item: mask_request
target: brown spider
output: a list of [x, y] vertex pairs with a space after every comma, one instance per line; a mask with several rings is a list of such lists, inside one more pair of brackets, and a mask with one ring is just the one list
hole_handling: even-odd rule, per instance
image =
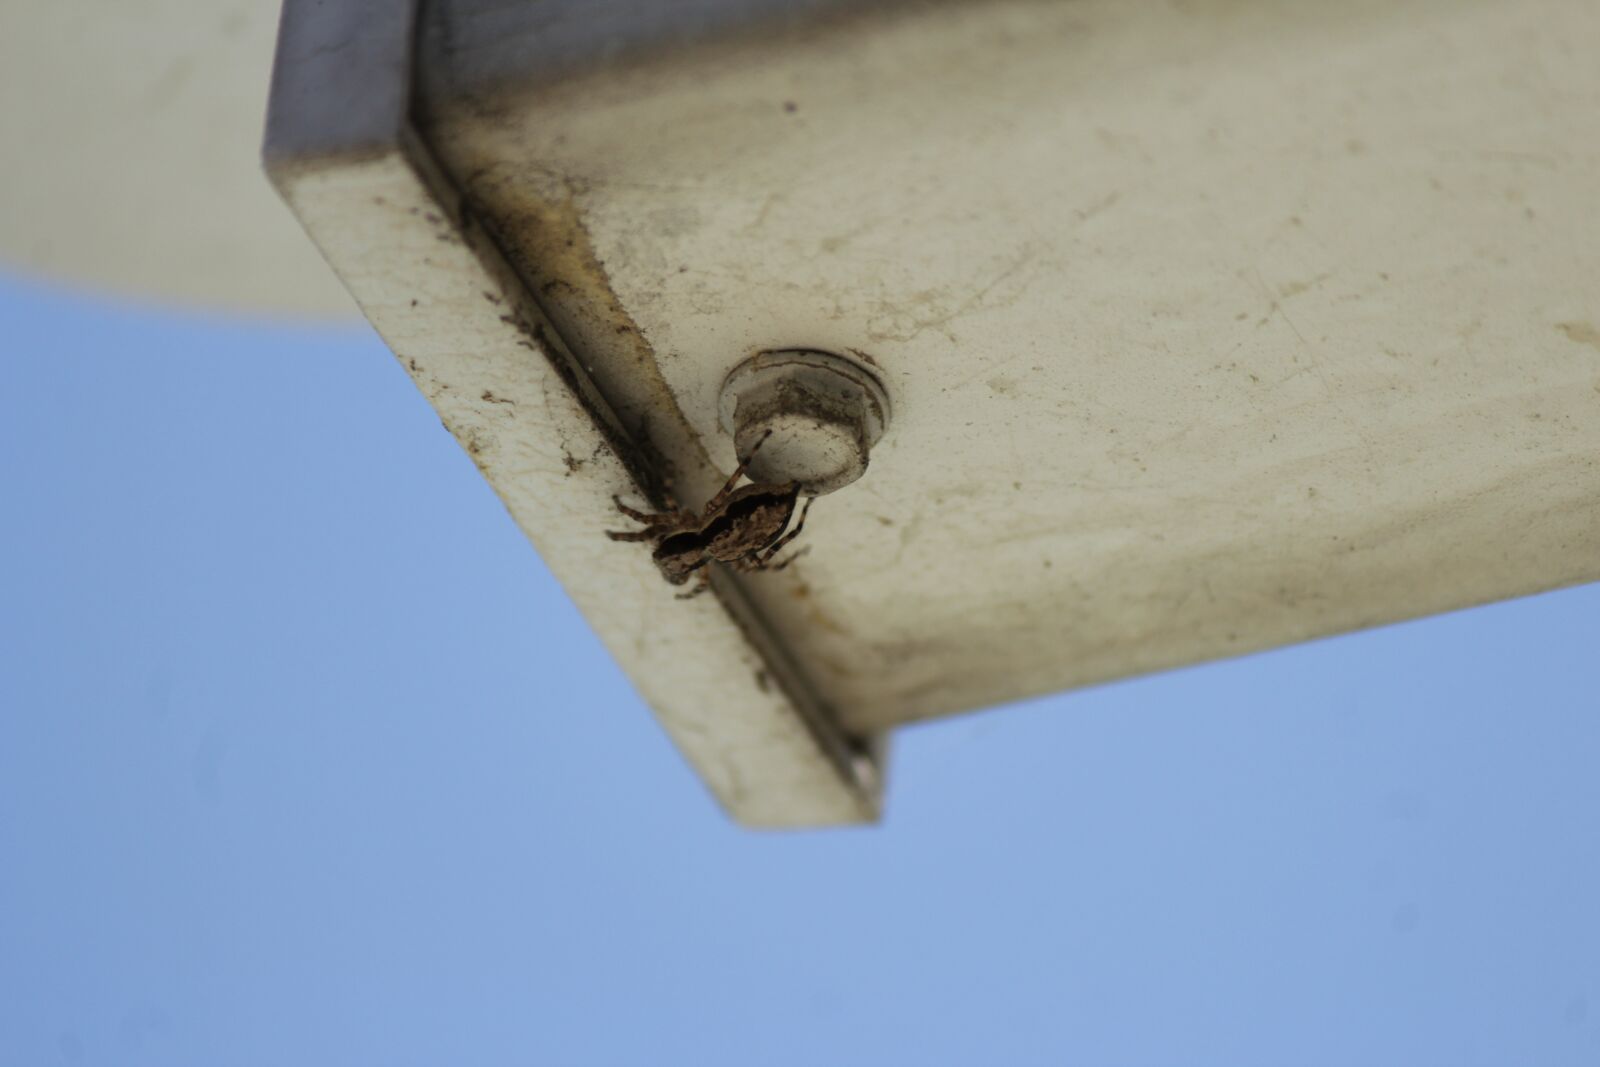
[[701, 582], [680, 600], [698, 595], [708, 587], [708, 566], [712, 561], [726, 564], [741, 572], [782, 570], [806, 550], [773, 564], [774, 557], [800, 533], [814, 497], [809, 496], [792, 531], [784, 532], [794, 514], [800, 488], [794, 481], [778, 485], [753, 484], [735, 489], [759, 446], [766, 440], [765, 435], [736, 468], [729, 480], [698, 515], [688, 510], [658, 514], [642, 512], [626, 506], [616, 496], [612, 497], [621, 513], [646, 525], [638, 531], [605, 531], [615, 541], [655, 541], [652, 558], [669, 583], [682, 586], [698, 571]]

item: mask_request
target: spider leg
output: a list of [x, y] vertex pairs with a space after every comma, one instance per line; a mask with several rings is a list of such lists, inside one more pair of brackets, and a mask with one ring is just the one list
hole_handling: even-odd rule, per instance
[[607, 537], [613, 541], [626, 542], [638, 542], [654, 540], [660, 536], [664, 528], [656, 525], [642, 530], [634, 531], [605, 531]]
[[740, 573], [750, 573], [776, 571], [781, 571], [801, 557], [809, 553], [812, 546], [806, 545], [780, 562], [774, 564], [770, 555], [765, 556], [755, 553], [730, 561], [726, 561], [726, 565]]
[[798, 550], [785, 559], [775, 564], [770, 564], [764, 565], [762, 569], [773, 571], [782, 571], [801, 557], [809, 553], [811, 546], [807, 545]]
[[710, 589], [709, 568], [701, 568], [699, 576], [699, 580], [694, 588], [688, 592], [676, 594], [675, 599], [682, 600], [688, 600], [697, 597]]
[[613, 500], [618, 510], [628, 517], [640, 522], [653, 526], [658, 526], [672, 524], [681, 517], [683, 513], [673, 514], [655, 514], [640, 511], [623, 504], [619, 497], [614, 495]]
[[758, 557], [763, 565], [768, 562], [777, 555], [779, 551], [795, 539], [803, 529], [807, 514], [816, 497], [809, 497], [801, 510], [800, 516], [794, 527], [771, 544], [764, 552], [760, 553]]
[[769, 429], [757, 442], [746, 456], [740, 460], [733, 473], [725, 484], [705, 506], [701, 514], [709, 515], [714, 514], [731, 494], [740, 478], [744, 475], [750, 463], [761, 446], [773, 432]]

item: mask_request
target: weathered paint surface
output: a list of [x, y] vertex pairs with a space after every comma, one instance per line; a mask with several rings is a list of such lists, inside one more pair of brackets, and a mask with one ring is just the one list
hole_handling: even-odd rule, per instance
[[794, 346], [862, 352], [888, 385], [897, 414], [864, 480], [819, 503], [806, 528], [813, 552], [789, 572], [745, 581], [752, 600], [822, 699], [857, 728], [872, 728], [1600, 578], [1600, 63], [1600, 5], [1584, 0], [1308, 4], [1274, 0], [1084, 3], [911, 4], [619, 63], [537, 87], [503, 83], [428, 102], [423, 129], [444, 165], [499, 224], [509, 258], [537, 277], [561, 268], [549, 238], [572, 239], [589, 273], [557, 320], [670, 465], [687, 497], [704, 497], [732, 457], [717, 420], [717, 390], [729, 368], [759, 349]]
[[[265, 156], [274, 181], [357, 301], [635, 683], [684, 754], [732, 816], [752, 826], [780, 827], [867, 821], [876, 816], [880, 783], [872, 745], [847, 739], [737, 586], [720, 582], [715, 595], [679, 602], [644, 550], [603, 536], [618, 520], [612, 494], [632, 494], [651, 460], [589, 372], [409, 126], [405, 11], [382, 0], [358, 0], [331, 8], [314, 0], [292, 0], [287, 7]], [[317, 99], [353, 102], [331, 122]], [[596, 767], [596, 788], [604, 788], [605, 768]]]

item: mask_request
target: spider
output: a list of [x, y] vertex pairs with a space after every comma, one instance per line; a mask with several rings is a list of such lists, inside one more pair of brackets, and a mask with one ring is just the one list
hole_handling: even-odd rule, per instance
[[605, 531], [614, 541], [655, 542], [652, 558], [670, 584], [682, 585], [698, 572], [701, 579], [695, 589], [678, 597], [683, 600], [703, 593], [709, 584], [708, 564], [722, 562], [741, 572], [783, 570], [806, 550], [802, 549], [781, 562], [773, 562], [778, 553], [800, 534], [814, 496], [808, 498], [792, 531], [784, 532], [793, 516], [799, 494], [798, 484], [793, 481], [777, 485], [753, 484], [734, 489], [770, 430], [738, 465], [727, 482], [698, 514], [688, 510], [656, 514], [638, 511], [612, 497], [619, 511], [646, 526], [638, 531]]

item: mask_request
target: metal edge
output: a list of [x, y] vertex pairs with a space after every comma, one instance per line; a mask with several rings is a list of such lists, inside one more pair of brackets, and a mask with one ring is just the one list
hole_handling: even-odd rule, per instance
[[645, 553], [600, 536], [616, 520], [610, 496], [631, 489], [639, 463], [625, 433], [572, 354], [482, 227], [476, 224], [408, 120], [414, 6], [351, 0], [341, 4], [290, 0], [285, 4], [263, 155], [271, 180], [365, 313], [466, 450], [729, 815], [746, 826], [777, 828], [865, 822], [879, 817], [882, 739], [853, 740], [837, 728], [735, 586], [719, 580], [717, 600], [677, 601]]
[[467, 0], [429, 0], [419, 31], [419, 46], [425, 59], [417, 71], [428, 93], [436, 98], [484, 90], [498, 83], [553, 83], [596, 68], [744, 34], [769, 33], [813, 24], [822, 19], [884, 6], [886, 0], [675, 0], [669, 4], [654, 0], [611, 0], [600, 6], [589, 0], [528, 0], [513, 4]]

